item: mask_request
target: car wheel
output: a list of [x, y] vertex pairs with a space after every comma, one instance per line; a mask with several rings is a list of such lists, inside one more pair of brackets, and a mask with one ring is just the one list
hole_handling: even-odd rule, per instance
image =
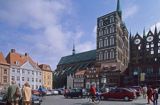
[[129, 97], [127, 96], [125, 96], [124, 99], [125, 101], [129, 101]]

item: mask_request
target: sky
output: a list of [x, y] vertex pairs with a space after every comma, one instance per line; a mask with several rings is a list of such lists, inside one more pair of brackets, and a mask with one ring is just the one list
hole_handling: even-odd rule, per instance
[[[54, 71], [61, 57], [73, 54], [72, 53], [73, 45], [74, 42], [75, 46], [76, 53], [78, 53], [90, 50], [96, 49], [96, 30], [97, 18], [104, 15], [116, 10], [117, 0], [0, 0], [0, 50], [5, 56], [9, 53], [11, 49], [16, 49], [16, 53], [17, 52], [21, 54], [28, 53], [32, 57], [34, 61], [40, 64], [49, 64], [52, 68]], [[128, 31], [135, 35], [138, 31], [141, 35], [145, 27], [146, 31], [150, 30], [154, 30], [155, 24], [160, 31], [160, 12], [159, 14], [160, 6], [160, 0], [120, 0], [121, 7], [123, 20], [127, 27]]]

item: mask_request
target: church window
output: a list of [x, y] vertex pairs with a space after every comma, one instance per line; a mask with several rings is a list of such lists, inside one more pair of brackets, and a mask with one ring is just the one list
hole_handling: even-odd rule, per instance
[[108, 39], [107, 36], [104, 40], [104, 47], [108, 46]]
[[139, 51], [141, 49], [141, 45], [139, 45], [138, 48]]
[[151, 50], [151, 54], [154, 54], [154, 50], [152, 48]]
[[148, 45], [147, 43], [146, 48], [149, 48], [149, 44]]
[[154, 44], [151, 44], [151, 47], [154, 47]]

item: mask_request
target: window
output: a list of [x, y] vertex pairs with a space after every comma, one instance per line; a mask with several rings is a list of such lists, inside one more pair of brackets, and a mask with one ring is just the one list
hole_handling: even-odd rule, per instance
[[160, 42], [159, 41], [158, 46], [160, 46]]
[[141, 49], [141, 45], [139, 45], [138, 48], [139, 51]]
[[28, 69], [28, 74], [30, 74], [30, 71]]
[[104, 40], [104, 47], [108, 46], [108, 39], [107, 36]]
[[151, 44], [151, 47], [154, 47], [154, 44]]
[[38, 73], [41, 75], [41, 72]]
[[13, 75], [12, 78], [13, 82], [15, 79], [15, 77]]
[[20, 81], [20, 76], [17, 76], [17, 81]]
[[158, 50], [158, 53], [160, 53], [160, 47]]
[[4, 69], [4, 74], [7, 74], [7, 69]]
[[110, 58], [114, 58], [114, 51], [112, 49], [110, 52]]
[[39, 79], [39, 82], [41, 82], [41, 79]]
[[151, 54], [154, 54], [153, 48], [151, 51]]
[[34, 71], [32, 71], [32, 75], [34, 75]]
[[34, 82], [34, 78], [32, 78], [32, 82]]
[[22, 77], [22, 81], [24, 81], [24, 77]]
[[15, 69], [13, 67], [12, 72], [15, 72]]
[[99, 60], [103, 60], [103, 55], [101, 51], [99, 54]]
[[146, 48], [149, 48], [149, 44], [148, 45], [147, 43]]
[[7, 81], [7, 76], [3, 76], [3, 82], [6, 83]]
[[27, 81], [29, 81], [30, 80], [28, 76]]
[[153, 73], [153, 69], [154, 68], [150, 67], [148, 68], [147, 69], [147, 74], [152, 74]]
[[38, 78], [36, 78], [36, 82], [38, 82]]
[[20, 73], [20, 69], [17, 69], [17, 73]]
[[23, 75], [25, 72], [25, 70], [22, 70]]

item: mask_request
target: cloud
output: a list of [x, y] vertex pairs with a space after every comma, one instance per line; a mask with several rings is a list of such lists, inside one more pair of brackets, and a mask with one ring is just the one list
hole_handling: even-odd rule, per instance
[[73, 39], [76, 43], [76, 49], [81, 52], [84, 51], [90, 50], [94, 48], [94, 44], [90, 41], [85, 42], [81, 43], [81, 39], [84, 34], [84, 32], [78, 27], [80, 26], [75, 26], [74, 29], [65, 26], [62, 22], [63, 21], [67, 22], [70, 18], [64, 17], [74, 14], [72, 10], [74, 10], [75, 11], [71, 0], [18, 0], [10, 1], [12, 0], [7, 0], [5, 1], [0, 1], [0, 22], [4, 24], [5, 25], [0, 27], [8, 26], [8, 30], [6, 31], [2, 31], [0, 37], [4, 37], [2, 38], [8, 42], [3, 43], [5, 44], [9, 44], [8, 46], [4, 46], [9, 49], [14, 48], [18, 49], [18, 51], [23, 52], [27, 52], [35, 59], [40, 63], [46, 63], [51, 65], [53, 69], [55, 69], [57, 64], [61, 57], [66, 55], [71, 54], [72, 47], [73, 43]]
[[125, 19], [126, 19], [135, 15], [138, 11], [139, 7], [136, 5], [131, 5], [127, 7], [124, 11], [124, 16], [123, 14], [124, 18]]

